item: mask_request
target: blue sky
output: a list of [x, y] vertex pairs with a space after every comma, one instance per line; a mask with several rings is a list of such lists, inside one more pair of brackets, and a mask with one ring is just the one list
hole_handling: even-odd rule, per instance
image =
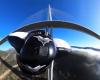
[[[14, 30], [15, 30], [20, 27], [22, 27], [21, 25], [25, 24], [25, 23], [33, 21], [33, 22], [38, 21], [46, 20], [47, 16], [47, 9], [49, 4], [51, 5], [52, 9], [53, 19], [56, 20], [62, 20], [75, 23], [80, 24], [87, 27], [88, 28], [100, 34], [100, 0], [0, 0], [0, 39], [1, 39], [6, 35], [10, 33]], [[57, 29], [52, 31], [54, 31], [54, 37], [58, 37], [63, 39], [69, 42], [70, 45], [83, 46], [94, 46], [99, 47], [100, 43], [100, 41], [94, 38], [83, 33], [71, 30]], [[11, 46], [7, 43], [3, 44], [5, 45], [0, 46], [0, 49], [5, 50], [9, 48]]]

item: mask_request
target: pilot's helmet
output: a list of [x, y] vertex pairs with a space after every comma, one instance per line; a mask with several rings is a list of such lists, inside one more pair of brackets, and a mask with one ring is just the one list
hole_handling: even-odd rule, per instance
[[21, 49], [19, 49], [19, 54], [17, 56], [18, 59], [17, 59], [19, 66], [21, 69], [23, 71], [29, 74], [29, 73], [32, 74], [39, 74], [45, 71], [46, 69], [55, 57], [56, 53], [56, 50], [55, 45], [52, 38], [51, 38], [50, 34], [48, 34], [43, 30], [37, 30], [33, 31], [29, 32], [29, 33], [24, 40], [24, 42], [22, 46], [21, 45]]

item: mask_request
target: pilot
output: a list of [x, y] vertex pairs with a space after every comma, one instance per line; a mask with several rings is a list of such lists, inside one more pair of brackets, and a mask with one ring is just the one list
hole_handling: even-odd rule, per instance
[[22, 72], [29, 74], [32, 74], [37, 75], [43, 72], [45, 72], [45, 71], [55, 57], [56, 55], [56, 49], [55, 44], [50, 34], [49, 34], [43, 30], [34, 30], [36, 31], [24, 32], [16, 32], [12, 33], [8, 36], [8, 40], [13, 47], [14, 47], [18, 54], [17, 55], [17, 62]]

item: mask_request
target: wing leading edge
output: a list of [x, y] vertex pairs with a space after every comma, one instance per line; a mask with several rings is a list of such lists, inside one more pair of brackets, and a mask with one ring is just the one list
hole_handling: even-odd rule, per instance
[[[14, 31], [15, 32], [19, 31], [26, 32], [30, 30], [39, 29], [47, 27], [45, 26], [51, 27], [52, 26], [54, 28], [66, 28], [76, 30], [82, 32], [83, 32], [94, 37], [98, 39], [100, 39], [100, 35], [99, 35], [91, 30], [80, 25], [67, 22], [59, 21], [45, 21], [43, 22], [39, 22], [27, 25]], [[7, 39], [8, 35], [1, 40], [0, 41], [0, 45], [2, 45], [6, 40], [7, 42]]]

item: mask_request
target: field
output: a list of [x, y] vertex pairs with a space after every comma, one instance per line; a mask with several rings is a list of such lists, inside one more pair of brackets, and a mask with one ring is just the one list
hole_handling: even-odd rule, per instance
[[[27, 80], [23, 78], [25, 78], [25, 76], [21, 74], [23, 73], [21, 73], [19, 68], [18, 67], [17, 63], [16, 62], [16, 51], [13, 49], [11, 49], [7, 51], [0, 51], [0, 58], [1, 56], [0, 61], [0, 80], [23, 80], [21, 79], [25, 80]], [[42, 74], [38, 76], [32, 76], [31, 80], [46, 80], [46, 76], [47, 76], [45, 72], [44, 74]], [[26, 79], [29, 80], [31, 79]]]

